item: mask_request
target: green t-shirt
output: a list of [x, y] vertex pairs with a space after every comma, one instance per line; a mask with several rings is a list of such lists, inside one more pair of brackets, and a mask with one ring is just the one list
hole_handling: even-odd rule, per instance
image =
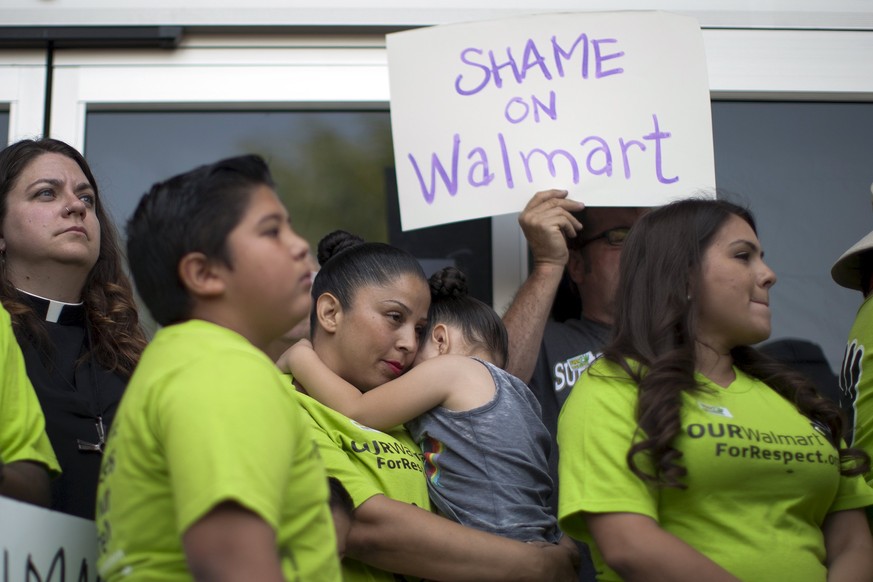
[[235, 332], [199, 319], [161, 329], [146, 349], [122, 399], [108, 442], [102, 465], [97, 504], [98, 572], [105, 580], [190, 580], [181, 543], [183, 533], [218, 504], [232, 500], [257, 514], [273, 528], [286, 580], [336, 581], [341, 579], [334, 529], [329, 511], [326, 474], [307, 421], [294, 401], [292, 385], [263, 353]]
[[[873, 458], [873, 295], [869, 295], [860, 307], [850, 333], [844, 357], [840, 382], [842, 393], [842, 405], [853, 422], [853, 446], [862, 449]], [[873, 466], [866, 474], [867, 482], [873, 485]]]
[[[295, 393], [301, 405], [309, 414], [322, 457], [329, 475], [338, 479], [350, 494], [356, 508], [371, 497], [381, 494], [394, 500], [412, 504], [427, 510], [431, 510], [427, 487], [423, 471], [423, 455], [404, 427], [400, 426], [390, 431], [384, 432], [367, 427], [325, 406], [313, 399], [300, 393]], [[396, 581], [394, 574], [388, 573], [347, 558], [343, 562], [343, 579], [347, 582]]]
[[[586, 527], [583, 513], [629, 512], [645, 515], [744, 581], [825, 581], [826, 575], [824, 542], [821, 525], [828, 513], [873, 505], [873, 492], [860, 477], [851, 478], [840, 476], [837, 452], [815, 425], [769, 387], [735, 368], [736, 379], [726, 390], [697, 375], [704, 388], [695, 395], [682, 394], [681, 433], [673, 443], [683, 454], [682, 463], [687, 469], [686, 489], [650, 487], [629, 470], [626, 458], [636, 427], [637, 387], [616, 364], [600, 359], [579, 379], [562, 411], [559, 422], [560, 476], [559, 522], [563, 531], [590, 544], [600, 580], [620, 580], [617, 575], [606, 567]], [[636, 458], [646, 472], [652, 471], [642, 454]]]
[[19, 461], [28, 461], [42, 464], [53, 475], [60, 475], [60, 468], [45, 430], [45, 418], [33, 387], [27, 375], [22, 353], [13, 333], [10, 316], [0, 304], [0, 361], [2, 380], [0, 380], [0, 462], [6, 464]]

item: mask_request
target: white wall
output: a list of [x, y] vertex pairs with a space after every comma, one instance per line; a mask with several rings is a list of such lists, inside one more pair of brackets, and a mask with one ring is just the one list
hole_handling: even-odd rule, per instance
[[237, 0], [66, 0], [4, 0], [0, 9], [0, 25], [10, 26], [53, 25], [117, 25], [272, 26], [292, 25], [335, 26], [417, 26], [503, 17], [534, 12], [616, 10], [664, 10], [696, 16], [704, 27], [767, 28], [873, 29], [873, 7], [868, 0], [771, 0], [764, 2], [725, 0], [435, 0], [283, 0], [255, 0], [244, 2]]

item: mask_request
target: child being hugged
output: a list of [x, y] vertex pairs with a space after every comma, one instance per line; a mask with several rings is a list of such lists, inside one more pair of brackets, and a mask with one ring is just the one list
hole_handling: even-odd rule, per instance
[[268, 345], [307, 316], [310, 306], [311, 273], [307, 243], [292, 230], [287, 212], [277, 196], [266, 164], [259, 156], [243, 156], [200, 167], [155, 185], [142, 199], [128, 225], [128, 254], [137, 289], [157, 322], [163, 326], [146, 349], [132, 377], [113, 424], [101, 470], [97, 504], [98, 572], [106, 581], [251, 580], [277, 582], [283, 580], [340, 581], [341, 575], [328, 499], [328, 482], [307, 415], [297, 405], [293, 388], [264, 352]]
[[423, 452], [430, 498], [442, 514], [463, 525], [522, 541], [558, 542], [560, 533], [547, 505], [552, 486], [547, 469], [549, 435], [540, 418], [540, 405], [525, 384], [502, 369], [507, 357], [508, 341], [504, 324], [491, 307], [468, 295], [465, 276], [458, 270], [449, 266], [430, 277], [432, 302], [413, 368], [398, 378], [363, 393], [327, 368], [305, 339], [288, 350], [278, 362], [280, 368], [291, 372], [311, 397], [369, 427], [386, 430], [404, 422]]

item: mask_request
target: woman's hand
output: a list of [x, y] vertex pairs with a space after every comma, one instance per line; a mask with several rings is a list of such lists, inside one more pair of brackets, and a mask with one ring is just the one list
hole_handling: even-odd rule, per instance
[[575, 581], [578, 577], [578, 570], [580, 563], [580, 556], [576, 545], [569, 536], [564, 535], [559, 542], [555, 544], [544, 542], [529, 542], [529, 544], [547, 551], [546, 561], [546, 565], [544, 570], [543, 579], [559, 581], [560, 580]]

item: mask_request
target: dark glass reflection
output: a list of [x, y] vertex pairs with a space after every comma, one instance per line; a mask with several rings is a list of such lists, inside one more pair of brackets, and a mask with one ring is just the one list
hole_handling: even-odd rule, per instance
[[467, 273], [471, 294], [489, 303], [492, 299], [491, 242], [490, 219], [483, 219], [401, 233], [399, 221], [389, 112], [385, 111], [94, 111], [87, 114], [86, 155], [101, 187], [102, 196], [121, 231], [141, 196], [153, 183], [201, 164], [244, 153], [259, 153], [269, 162], [281, 197], [289, 211], [295, 229], [314, 246], [325, 233], [340, 228], [361, 235], [365, 240], [389, 242], [411, 251], [429, 272], [453, 263]]
[[141, 196], [153, 183], [201, 164], [240, 154], [257, 153], [267, 159], [276, 180], [279, 194], [289, 210], [295, 229], [312, 243], [331, 230], [341, 228], [357, 233], [367, 240], [387, 241], [385, 194], [385, 168], [394, 166], [389, 115], [386, 111], [280, 111], [258, 112], [232, 111], [132, 112], [98, 111], [87, 115], [86, 154], [119, 226], [124, 224]]
[[0, 147], [4, 147], [8, 145], [9, 125], [9, 111], [0, 111]]

